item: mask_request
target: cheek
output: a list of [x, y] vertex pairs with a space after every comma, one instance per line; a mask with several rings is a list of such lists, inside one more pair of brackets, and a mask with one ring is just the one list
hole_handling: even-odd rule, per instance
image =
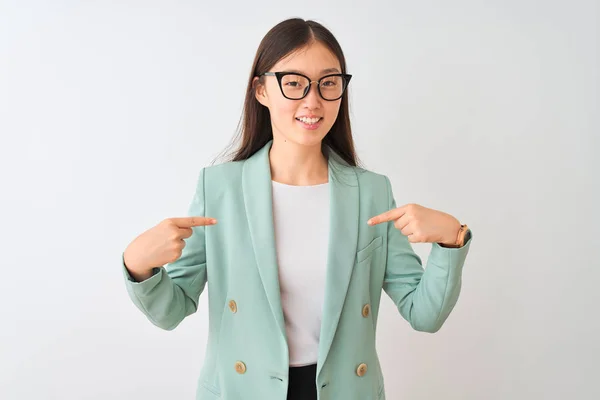
[[277, 120], [282, 121], [289, 120], [293, 120], [296, 114], [297, 106], [294, 102], [290, 101], [285, 101], [285, 99], [278, 99], [278, 101], [272, 103], [272, 113], [271, 117]]
[[325, 104], [325, 108], [324, 106], [326, 116], [331, 125], [333, 125], [333, 124], [337, 118], [341, 104], [341, 100], [337, 102], [330, 102], [327, 104]]

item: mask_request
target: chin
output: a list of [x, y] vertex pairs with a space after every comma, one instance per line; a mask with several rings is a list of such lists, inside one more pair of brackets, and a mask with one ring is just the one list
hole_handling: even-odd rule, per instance
[[319, 132], [312, 131], [314, 132], [300, 132], [299, 134], [295, 135], [293, 141], [301, 145], [310, 146], [314, 146], [321, 143], [321, 142], [325, 136]]
[[319, 145], [327, 134], [329, 128], [324, 126], [319, 127], [318, 129], [312, 130], [302, 129], [297, 126], [293, 125], [283, 129], [287, 132], [287, 134], [282, 133], [282, 130], [276, 128], [277, 135], [282, 139], [300, 146], [314, 146]]

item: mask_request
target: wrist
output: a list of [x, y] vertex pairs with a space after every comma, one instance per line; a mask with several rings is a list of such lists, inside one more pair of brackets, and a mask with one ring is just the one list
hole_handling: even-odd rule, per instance
[[144, 272], [140, 273], [136, 273], [136, 272], [131, 271], [129, 272], [132, 278], [137, 282], [142, 282], [150, 278], [154, 275], [154, 272], [152, 271]]
[[443, 247], [454, 248], [458, 248], [463, 247], [468, 240], [471, 236], [470, 229], [466, 224], [461, 224], [458, 230], [456, 238], [453, 242], [438, 243]]
[[458, 237], [462, 226], [460, 222], [458, 221], [457, 220], [455, 226], [448, 234], [439, 244], [443, 246], [452, 246], [457, 244]]
[[138, 265], [135, 261], [131, 259], [131, 256], [128, 257], [128, 253], [126, 250], [123, 255], [123, 263], [125, 267], [129, 272], [131, 276], [137, 277], [146, 276], [153, 273], [153, 268], [148, 268], [142, 265]]

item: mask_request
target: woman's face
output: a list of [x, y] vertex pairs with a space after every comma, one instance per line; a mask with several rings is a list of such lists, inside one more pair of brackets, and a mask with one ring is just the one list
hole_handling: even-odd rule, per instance
[[[258, 101], [269, 109], [274, 137], [279, 136], [289, 141], [302, 145], [313, 146], [319, 144], [329, 131], [337, 118], [341, 100], [327, 101], [320, 97], [316, 83], [312, 84], [309, 93], [301, 100], [291, 100], [283, 96], [276, 76], [264, 76], [264, 86], [259, 85], [256, 92], [256, 97]], [[269, 72], [297, 72], [307, 76], [313, 81], [332, 73], [341, 73], [341, 68], [338, 58], [325, 46], [319, 42], [315, 42], [310, 45], [297, 51], [282, 59], [271, 68]]]

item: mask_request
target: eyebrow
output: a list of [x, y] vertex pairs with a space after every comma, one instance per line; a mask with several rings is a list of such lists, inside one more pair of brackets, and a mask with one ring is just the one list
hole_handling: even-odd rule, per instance
[[[321, 71], [321, 74], [334, 73], [342, 73], [336, 68], [326, 68]], [[285, 71], [287, 72], [298, 73], [300, 74], [307, 75], [305, 72], [297, 70], [289, 69]]]

